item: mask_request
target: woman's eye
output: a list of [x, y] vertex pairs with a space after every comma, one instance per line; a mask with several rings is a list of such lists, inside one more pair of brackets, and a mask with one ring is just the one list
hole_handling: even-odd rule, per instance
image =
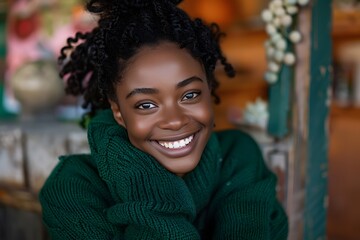
[[151, 103], [143, 103], [136, 106], [139, 110], [140, 109], [145, 110], [154, 108], [157, 106]]
[[198, 92], [192, 92], [185, 94], [182, 100], [188, 100], [193, 99], [199, 96], [201, 94]]

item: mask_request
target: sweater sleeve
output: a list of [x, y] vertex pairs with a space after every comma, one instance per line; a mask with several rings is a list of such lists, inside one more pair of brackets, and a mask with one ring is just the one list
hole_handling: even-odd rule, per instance
[[136, 186], [138, 195], [136, 198], [116, 204], [107, 210], [107, 219], [115, 225], [125, 225], [126, 227], [124, 235], [126, 239], [182, 239], [195, 240], [200, 238], [196, 228], [192, 224], [194, 212], [193, 212], [192, 208], [193, 203], [189, 202], [190, 198], [185, 193], [185, 197], [181, 191], [177, 192], [179, 185], [173, 184], [162, 191], [155, 187], [151, 189], [152, 194], [140, 196], [144, 192], [141, 186], [148, 185], [146, 184]]
[[200, 238], [199, 233], [193, 223], [196, 213], [196, 207], [192, 196], [186, 184], [183, 179], [168, 171], [150, 155], [136, 148], [129, 142], [126, 131], [115, 122], [111, 111], [100, 115], [97, 119], [93, 119], [88, 129], [88, 137], [91, 150], [91, 154], [94, 159], [101, 178], [105, 182], [115, 204], [104, 211], [107, 220], [116, 226], [125, 226], [124, 235], [125, 239], [184, 239], [195, 240]]
[[109, 208], [106, 212], [107, 219], [114, 225], [125, 225], [126, 227], [124, 235], [126, 239], [184, 239], [195, 240], [200, 238], [196, 228], [192, 223], [195, 218], [196, 211], [194, 202], [191, 194], [183, 179], [169, 172], [162, 167], [152, 162], [148, 162], [144, 158], [142, 163], [129, 160], [123, 159], [115, 164], [118, 166], [111, 166], [110, 169], [117, 169], [116, 174], [109, 174], [109, 178], [106, 181], [114, 199], [118, 199], [116, 204]]
[[222, 171], [222, 179], [219, 190], [216, 195], [213, 202], [214, 222], [214, 229], [213, 239], [246, 239], [269, 240], [281, 240], [287, 238], [288, 226], [287, 217], [282, 207], [276, 197], [276, 177], [266, 166], [263, 159], [262, 154], [258, 146], [251, 137], [241, 132], [235, 131], [227, 131], [219, 134], [219, 139], [222, 144], [222, 150], [224, 154], [224, 159]]

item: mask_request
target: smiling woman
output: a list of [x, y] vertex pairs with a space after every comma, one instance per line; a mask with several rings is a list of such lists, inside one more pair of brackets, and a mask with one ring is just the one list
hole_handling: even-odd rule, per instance
[[197, 166], [203, 151], [211, 133], [214, 124], [210, 89], [206, 80], [206, 74], [200, 62], [196, 60], [184, 49], [180, 49], [177, 44], [169, 42], [162, 42], [155, 46], [142, 48], [132, 59], [122, 77], [121, 83], [115, 85], [116, 101], [110, 100], [110, 104], [116, 121], [122, 126], [127, 129], [130, 142], [139, 149], [150, 154], [169, 171], [181, 176], [191, 171]]
[[60, 60], [63, 64], [60, 75], [67, 78], [67, 92], [74, 95], [84, 95], [85, 107], [90, 107], [89, 115], [91, 120], [88, 127], [88, 139], [91, 150], [90, 154], [64, 156], [49, 177], [40, 193], [44, 221], [53, 239], [256, 239], [287, 239], [287, 217], [277, 200], [275, 191], [276, 179], [274, 174], [268, 170], [263, 161], [261, 152], [255, 142], [247, 135], [239, 131], [213, 132], [214, 116], [212, 108], [212, 95], [218, 101], [215, 91], [218, 85], [214, 75], [215, 64], [220, 61], [229, 77], [234, 75], [233, 69], [221, 52], [219, 41], [221, 34], [216, 24], [207, 26], [199, 19], [191, 20], [188, 15], [177, 7], [179, 0], [111, 1], [92, 0], [86, 5], [90, 12], [100, 15], [99, 26], [89, 33], [77, 34], [75, 38], [69, 38], [67, 46], [63, 48]]

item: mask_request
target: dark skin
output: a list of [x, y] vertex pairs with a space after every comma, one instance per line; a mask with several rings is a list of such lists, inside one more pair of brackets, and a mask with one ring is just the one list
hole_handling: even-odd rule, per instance
[[115, 88], [117, 101], [109, 100], [115, 120], [121, 125], [127, 129], [130, 141], [137, 148], [151, 155], [170, 172], [182, 176], [191, 171], [198, 165], [203, 151], [213, 129], [214, 117], [212, 107], [212, 100], [204, 69], [201, 63], [195, 59], [184, 49], [180, 49], [175, 43], [167, 42], [162, 42], [155, 46], [144, 46], [139, 51], [130, 61], [127, 68]]

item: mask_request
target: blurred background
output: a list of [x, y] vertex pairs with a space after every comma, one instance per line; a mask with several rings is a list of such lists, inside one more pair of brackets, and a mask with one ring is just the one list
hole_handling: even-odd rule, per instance
[[[278, 196], [290, 216], [291, 228], [289, 239], [310, 239], [351, 240], [360, 239], [360, 173], [360, 55], [360, 0], [332, 0], [330, 9], [317, 9], [323, 6], [316, 1], [312, 1], [307, 5], [300, 0], [297, 5], [298, 12], [292, 14], [291, 26], [297, 29], [305, 29], [301, 34], [302, 43], [331, 46], [328, 91], [318, 92], [323, 95], [325, 120], [319, 112], [319, 120], [326, 132], [317, 139], [311, 136], [312, 127], [302, 128], [303, 143], [299, 145], [297, 129], [301, 128], [295, 120], [294, 98], [290, 97], [276, 101], [269, 98], [275, 83], [266, 73], [278, 73], [277, 77], [299, 80], [296, 74], [287, 74], [270, 64], [267, 43], [271, 32], [264, 11], [278, 0], [186, 0], [180, 5], [193, 17], [200, 17], [207, 22], [217, 22], [226, 34], [221, 43], [225, 54], [238, 73], [234, 79], [227, 79], [220, 68], [216, 73], [221, 84], [218, 93], [222, 101], [215, 108], [217, 130], [236, 128], [249, 132], [260, 144], [269, 167], [277, 173], [279, 179]], [[82, 99], [63, 95], [64, 82], [58, 77], [57, 57], [67, 38], [79, 31], [83, 32], [91, 30], [96, 24], [96, 18], [83, 11], [83, 0], [0, 0], [0, 239], [49, 239], [41, 221], [41, 208], [37, 200], [37, 194], [44, 181], [57, 162], [57, 156], [69, 153], [87, 152], [86, 132], [77, 125], [84, 111], [81, 107]], [[306, 33], [306, 25], [313, 23], [309, 17], [316, 10], [324, 15], [329, 10], [331, 29], [327, 41], [313, 42], [311, 26]], [[311, 154], [309, 145], [323, 138], [320, 170], [314, 173], [322, 177], [321, 182], [308, 184], [308, 162]], [[285, 130], [280, 134], [273, 133], [268, 125], [269, 121], [279, 121], [272, 114], [271, 109], [281, 105], [284, 100], [288, 102], [290, 114], [285, 112], [286, 123], [279, 127]], [[308, 189], [320, 189], [322, 202], [311, 207], [320, 211], [319, 220], [313, 222], [304, 214], [307, 203]], [[294, 90], [299, 84], [292, 82], [287, 90], [290, 94], [296, 92], [306, 100], [302, 109], [306, 112], [314, 102], [306, 98], [312, 94], [309, 88], [311, 78], [300, 85], [304, 90]], [[288, 66], [293, 71], [304, 71], [304, 66], [310, 62], [309, 58], [304, 62], [299, 61]], [[305, 233], [308, 229], [319, 229], [320, 235]], [[310, 121], [316, 121], [316, 113], [311, 120], [304, 120], [310, 126]], [[301, 21], [297, 18], [303, 10]], [[289, 3], [297, 1], [279, 0]], [[324, 24], [324, 35], [327, 30]]]

